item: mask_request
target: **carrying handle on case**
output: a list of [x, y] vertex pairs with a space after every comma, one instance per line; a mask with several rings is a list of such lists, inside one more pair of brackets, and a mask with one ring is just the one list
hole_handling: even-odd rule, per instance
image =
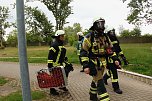
[[48, 69], [41, 69], [36, 73], [40, 73], [47, 72]]

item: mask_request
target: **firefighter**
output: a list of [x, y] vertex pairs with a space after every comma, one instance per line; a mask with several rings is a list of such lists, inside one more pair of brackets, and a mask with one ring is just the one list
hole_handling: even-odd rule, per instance
[[[84, 41], [84, 36], [83, 32], [79, 32], [77, 33], [78, 39], [77, 50], [77, 54], [79, 57], [79, 61], [81, 65], [82, 65], [82, 62], [80, 56], [80, 51], [82, 47], [83, 39]], [[79, 72], [84, 72], [83, 67], [84, 66], [82, 66], [82, 70]]]
[[119, 58], [119, 55], [122, 59], [124, 63], [124, 65], [128, 65], [129, 64], [125, 56], [124, 55], [122, 50], [119, 44], [119, 40], [117, 38], [115, 33], [115, 29], [114, 28], [110, 30], [107, 32], [107, 34], [111, 41], [113, 45], [114, 50], [118, 56]]
[[[114, 64], [109, 61], [107, 67], [108, 71], [104, 74], [103, 79], [105, 84], [108, 85], [107, 79], [108, 80], [110, 77], [111, 79], [111, 80], [114, 91], [115, 92], [118, 94], [122, 94], [122, 90], [120, 90], [118, 79], [118, 76], [117, 69], [121, 69], [121, 67], [118, 67]], [[124, 60], [124, 64], [127, 65], [128, 63], [126, 59], [123, 54], [120, 55], [120, 54], [118, 54], [123, 52], [122, 51], [119, 45], [119, 42], [115, 34], [115, 30], [113, 29], [109, 31], [108, 32], [107, 34], [111, 41], [113, 45], [113, 52], [114, 50], [119, 58], [119, 55], [122, 57], [124, 57], [123, 60]], [[120, 58], [119, 60], [120, 65], [121, 63]]]
[[[65, 33], [63, 30], [57, 30], [54, 36], [51, 37], [55, 39], [53, 43], [50, 45], [48, 57], [48, 69], [50, 69], [55, 66], [63, 66], [64, 60], [65, 62], [66, 51], [65, 47], [63, 45], [64, 41], [64, 37]], [[59, 95], [59, 94], [55, 88], [50, 88], [50, 94], [55, 95]], [[63, 88], [58, 88], [64, 91], [68, 91], [69, 90], [65, 87], [61, 87]]]
[[87, 74], [91, 75], [93, 77], [93, 81], [92, 79], [89, 95], [90, 93], [90, 100], [93, 101], [98, 101], [98, 99], [97, 95], [99, 96], [99, 100], [102, 101], [110, 101], [110, 99], [104, 84], [103, 79], [103, 74], [105, 69], [107, 65], [107, 61], [111, 56], [112, 61], [116, 64], [114, 65], [119, 65], [119, 62], [117, 61], [117, 57], [115, 53], [112, 52], [112, 49], [109, 48], [113, 46], [112, 45], [110, 41], [104, 32], [105, 28], [105, 20], [102, 18], [98, 18], [93, 21], [93, 25], [90, 29], [90, 33], [86, 35], [83, 42], [82, 49], [80, 52], [80, 55], [82, 60], [84, 71]]

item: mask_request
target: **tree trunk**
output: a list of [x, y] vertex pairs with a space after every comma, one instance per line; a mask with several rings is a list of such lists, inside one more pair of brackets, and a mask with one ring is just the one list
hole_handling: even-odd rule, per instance
[[39, 46], [42, 46], [41, 43], [42, 42], [39, 42]]
[[0, 47], [3, 47], [3, 42], [2, 37], [2, 33], [0, 33]]

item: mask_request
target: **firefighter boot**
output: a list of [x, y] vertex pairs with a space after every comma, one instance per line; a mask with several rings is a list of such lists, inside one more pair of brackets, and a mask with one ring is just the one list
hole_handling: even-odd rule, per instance
[[90, 101], [98, 101], [97, 94], [88, 93], [90, 94]]
[[108, 84], [107, 80], [111, 77], [106, 74], [108, 73], [105, 73], [103, 77], [104, 84], [107, 85], [108, 85]]
[[83, 69], [81, 70], [80, 71], [80, 72], [84, 72], [84, 69]]
[[82, 65], [82, 70], [80, 70], [80, 72], [84, 72], [84, 69]]
[[53, 95], [59, 95], [59, 93], [57, 92], [55, 88], [50, 88], [50, 94]]
[[95, 82], [92, 81], [90, 90], [89, 94], [90, 96], [90, 100], [93, 101], [98, 101], [97, 94], [97, 88]]
[[98, 80], [97, 85], [97, 92], [99, 96], [99, 100], [102, 101], [110, 101], [109, 94], [108, 94], [106, 89], [104, 83], [103, 79], [99, 79], [101, 80]]
[[65, 87], [61, 87], [58, 89], [64, 90], [62, 91], [67, 91], [69, 90]]
[[115, 93], [116, 92], [118, 94], [122, 94], [122, 90], [120, 90], [119, 85], [119, 83], [117, 82], [112, 82], [112, 85]]

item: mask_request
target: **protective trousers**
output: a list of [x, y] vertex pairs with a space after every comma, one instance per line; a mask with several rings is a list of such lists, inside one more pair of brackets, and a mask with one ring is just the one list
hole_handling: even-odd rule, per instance
[[108, 67], [109, 69], [105, 75], [104, 74], [103, 79], [106, 85], [107, 83], [107, 79], [111, 78], [112, 85], [114, 90], [115, 90], [119, 89], [118, 76], [117, 69], [114, 64], [115, 63], [108, 63]]
[[106, 59], [104, 58], [100, 58], [100, 61], [96, 60], [95, 60], [92, 62], [96, 65], [92, 66], [94, 65], [91, 65], [92, 69], [94, 67], [95, 70], [96, 68], [96, 72], [97, 72], [95, 76], [93, 76], [93, 80], [91, 84], [90, 93], [90, 100], [94, 101], [98, 101], [97, 94], [99, 97], [100, 101], [109, 101], [109, 99], [110, 101], [109, 96], [104, 85], [103, 79], [101, 78], [103, 78], [103, 74], [106, 66]]
[[[97, 82], [96, 84], [93, 80], [91, 84], [90, 93], [89, 92], [90, 95], [90, 100], [92, 101], [110, 101], [109, 96], [104, 85], [103, 79], [101, 79], [97, 81]], [[100, 100], [98, 100], [97, 95], [98, 93], [99, 99]]]

